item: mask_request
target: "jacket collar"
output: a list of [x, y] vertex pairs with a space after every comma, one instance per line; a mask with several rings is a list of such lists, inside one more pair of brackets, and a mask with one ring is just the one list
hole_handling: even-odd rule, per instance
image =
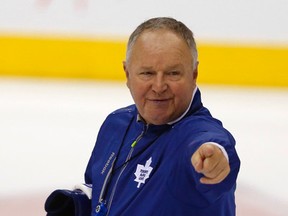
[[195, 95], [198, 89], [197, 85], [194, 90], [192, 95], [191, 100], [188, 107], [184, 113], [179, 117], [175, 120], [171, 122], [167, 123], [167, 124], [172, 125], [178, 122], [182, 119], [184, 118], [191, 108], [191, 106], [193, 102]]

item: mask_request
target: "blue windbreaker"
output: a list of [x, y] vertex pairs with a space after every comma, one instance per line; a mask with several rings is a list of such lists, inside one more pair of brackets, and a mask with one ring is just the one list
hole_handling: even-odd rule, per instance
[[[234, 195], [240, 162], [235, 149], [235, 141], [231, 134], [223, 127], [221, 122], [212, 117], [209, 111], [202, 105], [200, 91], [197, 90], [188, 113], [179, 121], [172, 125], [147, 125], [141, 121], [137, 120], [138, 114], [135, 105], [120, 109], [110, 114], [103, 124], [98, 134], [97, 140], [85, 173], [85, 180], [87, 184], [92, 184], [92, 216], [101, 215], [119, 216], [235, 216], [235, 200]], [[228, 154], [231, 171], [227, 178], [219, 184], [209, 185], [201, 184], [200, 179], [203, 175], [196, 172], [191, 164], [191, 157], [201, 144], [207, 142], [215, 142], [223, 146]]]

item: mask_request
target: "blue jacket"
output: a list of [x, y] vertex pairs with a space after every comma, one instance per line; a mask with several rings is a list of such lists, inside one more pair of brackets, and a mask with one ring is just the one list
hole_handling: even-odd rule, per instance
[[[141, 121], [137, 120], [138, 114], [135, 105], [120, 109], [109, 115], [103, 124], [98, 134], [97, 140], [85, 173], [85, 180], [87, 184], [92, 184], [92, 216], [100, 215], [102, 210], [107, 211], [101, 215], [116, 216], [212, 216], [235, 216], [235, 201], [234, 194], [240, 162], [235, 149], [235, 141], [231, 134], [223, 127], [221, 122], [212, 117], [209, 111], [202, 105], [200, 91], [197, 90], [190, 108], [184, 118], [172, 125], [147, 125]], [[199, 179], [203, 176], [196, 172], [191, 164], [191, 156], [201, 144], [211, 141], [223, 146], [228, 154], [231, 171], [227, 178], [219, 184], [209, 185], [201, 184]], [[98, 203], [105, 206], [96, 214], [99, 209]]]

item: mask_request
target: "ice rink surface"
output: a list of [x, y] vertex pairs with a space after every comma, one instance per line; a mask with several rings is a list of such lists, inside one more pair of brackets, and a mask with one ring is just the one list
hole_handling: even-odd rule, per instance
[[[125, 83], [113, 83], [92, 81], [6, 78], [0, 78], [0, 216], [36, 216], [45, 215], [43, 208], [46, 197], [54, 190], [60, 188], [72, 189], [73, 185], [84, 181], [83, 174], [90, 155], [100, 126], [107, 115], [114, 110], [133, 103]], [[237, 140], [237, 148], [242, 164], [238, 179], [237, 202], [237, 216], [284, 216], [288, 215], [288, 99], [288, 89], [215, 86], [199, 85], [202, 95], [204, 106], [208, 107], [214, 117], [219, 118], [227, 129], [231, 131]]]

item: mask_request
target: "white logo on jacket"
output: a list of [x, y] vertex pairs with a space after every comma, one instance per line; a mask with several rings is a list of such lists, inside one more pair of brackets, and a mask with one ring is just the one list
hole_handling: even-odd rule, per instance
[[144, 166], [140, 164], [137, 165], [137, 168], [135, 173], [133, 174], [137, 177], [133, 180], [137, 182], [138, 182], [137, 188], [138, 188], [142, 185], [140, 184], [145, 184], [146, 179], [148, 179], [152, 170], [154, 169], [150, 166], [152, 162], [152, 157], [150, 157], [148, 161], [147, 159], [145, 166]]

